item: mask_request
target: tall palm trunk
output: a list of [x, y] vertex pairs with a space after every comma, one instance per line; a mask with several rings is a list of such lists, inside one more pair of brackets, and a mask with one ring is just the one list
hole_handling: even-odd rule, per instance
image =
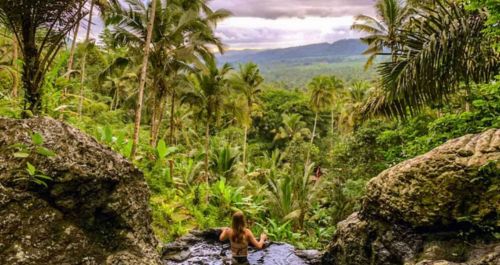
[[313, 144], [315, 137], [317, 125], [317, 122], [319, 114], [320, 113], [316, 112], [314, 123], [312, 135], [310, 142], [312, 144]]
[[175, 93], [175, 89], [173, 89], [171, 98], [171, 102], [170, 119], [170, 133], [169, 142], [172, 146], [174, 143], [174, 135], [175, 125], [174, 121], [175, 111], [175, 98], [176, 94]]
[[246, 169], [247, 151], [247, 147], [248, 131], [248, 127], [246, 124], [244, 127], [244, 134], [243, 151], [243, 168], [246, 173]]
[[332, 136], [335, 130], [335, 121], [334, 114], [334, 110], [332, 107], [331, 114], [331, 124]]
[[[87, 48], [86, 48], [82, 59], [81, 72], [80, 77], [81, 75], [80, 84], [79, 105], [78, 112], [80, 117], [82, 116], [83, 102], [83, 91], [85, 79], [86, 71]], [[95, 2], [96, 1], [92, 0], [91, 3], [89, 14], [89, 18], [86, 36], [85, 42], [87, 46], [90, 38], [90, 34], [92, 26], [93, 11]]]
[[18, 45], [16, 37], [14, 35], [12, 45], [13, 49], [13, 53], [12, 62], [14, 70], [13, 80], [12, 95], [15, 98], [19, 97], [18, 96], [18, 65], [17, 63], [19, 55], [18, 52]]
[[208, 183], [209, 179], [209, 164], [210, 138], [210, 127], [208, 119], [207, 121], [205, 135], [206, 139], [205, 140], [205, 182]]
[[152, 147], [156, 146], [159, 136], [161, 124], [161, 122], [163, 119], [166, 102], [166, 99], [163, 94], [159, 95], [156, 95], [154, 101], [153, 111], [151, 120], [151, 124], [150, 143]]
[[136, 113], [135, 117], [134, 134], [131, 156], [133, 158], [136, 153], [139, 140], [140, 124], [141, 124], [142, 110], [143, 105], [144, 89], [146, 81], [147, 73], [147, 69], [149, 58], [149, 53], [155, 16], [156, 11], [156, 7], [157, 1], [152, 1], [152, 5], [150, 17], [147, 28], [147, 35], [144, 49], [144, 53], [142, 65], [140, 81], [139, 88], [139, 93], [138, 97]]
[[[319, 112], [316, 112], [315, 117], [313, 129], [312, 136], [310, 142], [311, 146], [313, 144], [315, 137], [317, 125], [318, 115], [319, 117]], [[307, 174], [307, 169], [310, 163], [310, 149], [309, 147], [307, 153], [306, 158], [306, 162], [304, 166], [304, 173]]]
[[[76, 47], [77, 40], [79, 32], [80, 24], [81, 21], [79, 20], [76, 25], [74, 32], [72, 43], [70, 51], [70, 55], [69, 55], [67, 71], [70, 72], [73, 70], [74, 58]], [[68, 77], [69, 79], [69, 76]], [[66, 93], [66, 90], [65, 91]]]

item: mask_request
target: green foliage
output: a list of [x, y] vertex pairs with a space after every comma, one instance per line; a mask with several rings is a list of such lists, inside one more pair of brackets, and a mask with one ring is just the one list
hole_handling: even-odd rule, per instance
[[48, 158], [52, 157], [56, 155], [56, 153], [47, 148], [43, 146], [44, 142], [43, 136], [40, 133], [34, 132], [31, 135], [31, 145], [26, 145], [19, 143], [9, 147], [13, 152], [13, 157], [21, 160], [21, 164], [25, 163], [26, 165], [25, 171], [27, 174], [19, 177], [14, 180], [17, 182], [25, 182], [28, 189], [30, 183], [33, 183], [37, 185], [42, 186], [46, 188], [48, 187], [48, 182], [53, 181], [52, 177], [46, 175], [35, 167], [30, 161], [36, 155], [44, 156]]
[[[302, 248], [323, 248], [331, 239], [337, 223], [359, 209], [366, 183], [382, 171], [404, 160], [420, 155], [452, 138], [500, 127], [500, 79], [489, 81], [493, 67], [477, 79], [475, 68], [484, 59], [479, 52], [455, 63], [442, 64], [449, 58], [445, 51], [452, 49], [456, 60], [469, 47], [490, 51], [478, 37], [495, 34], [492, 24], [468, 24], [477, 16], [479, 22], [494, 19], [498, 13], [488, 15], [462, 10], [448, 19], [441, 7], [431, 11], [414, 4], [421, 15], [418, 20], [431, 28], [406, 28], [408, 9], [391, 0], [378, 1], [377, 9], [383, 16], [381, 25], [374, 19], [362, 16], [355, 27], [370, 33], [365, 40], [370, 44], [369, 55], [394, 55], [396, 66], [389, 73], [399, 75], [395, 87], [384, 87], [374, 69], [363, 72], [362, 58], [350, 58], [340, 62], [311, 64], [299, 60], [290, 64], [278, 63], [262, 67], [252, 63], [234, 68], [216, 63], [210, 45], [222, 46], [214, 34], [216, 23], [228, 15], [227, 11], [210, 11], [206, 1], [160, 1], [147, 77], [144, 106], [137, 155], [131, 158], [133, 125], [137, 96], [137, 80], [145, 37], [148, 6], [138, 0], [131, 0], [129, 7], [113, 3], [106, 19], [110, 26], [103, 35], [103, 45], [78, 44], [74, 55], [75, 65], [80, 65], [85, 57], [88, 63], [87, 78], [82, 82], [79, 68], [67, 74], [69, 51], [59, 51], [44, 76], [41, 112], [74, 125], [131, 160], [144, 174], [151, 192], [150, 204], [153, 216], [153, 228], [160, 241], [171, 241], [193, 229], [203, 229], [230, 225], [231, 213], [239, 209], [245, 213], [251, 229], [268, 233], [272, 240], [290, 242]], [[11, 146], [12, 155], [23, 167], [20, 181], [38, 186], [50, 186], [51, 179], [34, 166], [36, 156], [53, 157], [57, 153], [46, 148], [42, 134], [33, 132], [30, 144]], [[420, 112], [399, 120], [362, 115], [381, 107], [379, 100], [401, 100], [398, 93], [419, 99]], [[0, 68], [0, 116], [18, 118], [24, 113], [21, 98], [25, 95], [11, 91], [15, 75]], [[473, 184], [478, 188], [498, 172], [490, 165], [481, 169]], [[6, 52], [0, 49], [0, 66], [16, 67], [11, 54], [12, 46]], [[444, 57], [423, 72], [413, 65], [420, 60], [429, 64], [435, 55]], [[413, 81], [435, 85], [440, 82], [445, 93], [435, 92], [435, 86], [413, 88]], [[491, 12], [497, 8], [488, 1], [471, 1], [471, 8], [487, 6]], [[474, 33], [467, 43], [457, 43], [461, 33]], [[485, 193], [494, 196], [498, 193], [498, 184]], [[12, 43], [10, 37], [0, 36], [0, 43]], [[464, 217], [464, 223], [477, 217], [472, 214]], [[453, 26], [456, 21], [466, 24], [458, 29]], [[446, 95], [446, 101], [433, 100], [440, 95]], [[83, 104], [82, 114], [78, 113], [80, 99]], [[394, 62], [381, 61], [385, 68]], [[469, 80], [484, 82], [477, 85], [465, 81]], [[386, 97], [392, 88], [394, 97]], [[475, 30], [484, 28], [488, 34]], [[419, 38], [402, 39], [414, 35]], [[445, 74], [459, 73], [451, 77]]]

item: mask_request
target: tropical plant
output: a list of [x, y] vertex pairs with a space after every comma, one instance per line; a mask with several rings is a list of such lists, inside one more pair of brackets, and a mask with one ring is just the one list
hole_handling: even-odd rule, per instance
[[264, 80], [261, 74], [258, 66], [254, 63], [248, 63], [243, 65], [240, 65], [239, 70], [231, 79], [232, 85], [235, 89], [243, 94], [246, 101], [246, 114], [243, 122], [242, 122], [244, 129], [243, 152], [243, 167], [244, 169], [246, 164], [247, 158], [247, 145], [248, 133], [249, 129], [252, 124], [252, 119], [251, 117], [255, 106], [259, 101], [258, 96], [261, 91], [261, 87], [260, 87]]
[[293, 113], [295, 114], [287, 114], [283, 113], [282, 116], [282, 126], [276, 132], [274, 139], [274, 141], [287, 140], [289, 141], [294, 140], [302, 139], [310, 137], [311, 133], [309, 129], [306, 127], [306, 123], [302, 120], [302, 116], [299, 114]]
[[214, 172], [216, 176], [221, 177], [228, 179], [231, 177], [240, 158], [240, 151], [236, 148], [232, 147], [227, 143], [223, 145], [215, 148], [211, 155], [211, 163], [210, 163], [212, 171]]
[[210, 142], [210, 127], [213, 122], [219, 120], [221, 113], [225, 96], [229, 93], [228, 82], [228, 74], [232, 69], [229, 64], [225, 64], [219, 68], [217, 66], [214, 58], [210, 57], [206, 59], [206, 66], [203, 70], [191, 75], [189, 79], [190, 79], [191, 90], [186, 92], [183, 96], [182, 102], [191, 105], [195, 110], [197, 117], [204, 117], [205, 123], [205, 180], [208, 181], [209, 172]]
[[362, 117], [362, 111], [365, 103], [370, 92], [371, 84], [365, 81], [354, 81], [347, 90], [344, 96], [343, 101], [343, 107], [339, 119], [339, 129], [343, 129], [344, 131], [348, 131], [352, 129], [356, 129], [360, 122]]
[[[391, 55], [393, 61], [395, 61], [398, 55], [397, 50], [400, 46], [399, 42], [400, 34], [412, 14], [412, 9], [407, 6], [403, 1], [397, 0], [378, 0], [375, 5], [375, 7], [377, 14], [377, 18], [364, 15], [358, 15], [355, 22], [351, 28], [369, 35], [361, 38], [364, 43], [368, 44], [368, 49], [363, 53], [369, 56], [364, 68], [370, 67], [378, 55]], [[390, 49], [390, 53], [388, 53], [383, 49]]]
[[[179, 93], [175, 89], [181, 82], [183, 78], [178, 76], [184, 72], [194, 72], [193, 66], [199, 66], [203, 63], [198, 59], [211, 56], [210, 44], [216, 47], [222, 52], [222, 45], [220, 41], [215, 35], [213, 29], [218, 22], [230, 15], [229, 11], [221, 10], [214, 11], [208, 7], [205, 0], [195, 1], [175, 1], [153, 0], [157, 5], [156, 16], [151, 39], [152, 45], [150, 53], [149, 70], [149, 75], [152, 80], [151, 86], [155, 88], [151, 92], [152, 111], [151, 124], [151, 144], [155, 145], [159, 135], [160, 126], [166, 104], [166, 97], [171, 93], [170, 128], [169, 143], [174, 143], [174, 132], [175, 100]], [[139, 0], [130, 0], [128, 8], [122, 6], [118, 3], [113, 4], [106, 22], [112, 26], [112, 35], [117, 45], [127, 45], [131, 48], [131, 52], [138, 56], [142, 56], [142, 48], [146, 39], [149, 7]]]
[[[366, 113], [380, 113], [388, 115], [406, 116], [408, 110], [413, 114], [429, 104], [442, 102], [447, 99], [449, 95], [460, 89], [462, 83], [465, 87], [466, 93], [470, 97], [471, 83], [489, 82], [499, 69], [500, 55], [492, 47], [495, 40], [486, 36], [484, 32], [487, 15], [483, 12], [475, 11], [471, 12], [466, 10], [462, 4], [451, 1], [437, 1], [434, 8], [424, 6], [419, 9], [416, 17], [412, 22], [410, 29], [404, 32], [395, 51], [398, 55], [398, 60], [383, 63], [379, 69], [382, 79], [380, 90], [377, 97], [372, 98], [364, 109]], [[469, 97], [466, 101], [470, 101]]]
[[308, 85], [310, 96], [310, 102], [311, 108], [315, 113], [314, 123], [311, 140], [311, 144], [313, 143], [316, 135], [316, 130], [319, 113], [326, 110], [331, 108], [333, 104], [334, 94], [333, 87], [334, 89], [333, 78], [326, 76], [319, 76], [314, 78]]
[[87, 0], [52, 0], [48, 1], [42, 0], [28, 0], [18, 1], [2, 0], [0, 3], [0, 19], [4, 25], [8, 26], [9, 30], [15, 35], [24, 59], [22, 78], [25, 91], [25, 109], [34, 114], [38, 114], [41, 109], [41, 88], [44, 81], [45, 75], [54, 59], [63, 45], [65, 37], [83, 17], [86, 13], [84, 9]]

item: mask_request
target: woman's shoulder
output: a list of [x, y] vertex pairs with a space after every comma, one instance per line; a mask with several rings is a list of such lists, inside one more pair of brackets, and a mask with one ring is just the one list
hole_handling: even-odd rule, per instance
[[252, 231], [250, 229], [246, 228], [244, 230], [245, 235], [252, 235]]

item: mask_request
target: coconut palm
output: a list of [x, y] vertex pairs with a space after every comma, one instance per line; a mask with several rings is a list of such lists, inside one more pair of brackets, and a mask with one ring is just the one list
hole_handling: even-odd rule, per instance
[[339, 107], [340, 104], [339, 104], [342, 93], [342, 91], [344, 88], [344, 82], [340, 79], [335, 76], [331, 76], [332, 90], [333, 104], [331, 104], [331, 125], [332, 135], [335, 130], [335, 109]]
[[[219, 21], [227, 17], [230, 13], [224, 10], [213, 11], [206, 4], [206, 0], [189, 1], [185, 0], [173, 1], [156, 0], [158, 7], [156, 11], [156, 18], [153, 32], [148, 74], [151, 78], [154, 89], [151, 94], [152, 101], [151, 134], [151, 144], [154, 146], [158, 138], [161, 120], [162, 122], [168, 92], [171, 96], [170, 127], [170, 143], [173, 144], [174, 128], [175, 101], [177, 94], [175, 87], [179, 82], [178, 74], [182, 71], [194, 71], [193, 66], [198, 66], [202, 64], [199, 58], [211, 55], [210, 45], [217, 47], [222, 51], [221, 41], [215, 36], [214, 27]], [[126, 45], [130, 47], [132, 52], [138, 55], [142, 54], [142, 49], [147, 31], [147, 19], [148, 7], [139, 0], [128, 0], [129, 7], [124, 7], [117, 3], [113, 5], [107, 19], [107, 23], [112, 25], [112, 35], [117, 45]]]
[[306, 122], [302, 121], [302, 115], [294, 113], [292, 114], [288, 114], [284, 113], [282, 116], [282, 125], [277, 131], [274, 138], [274, 141], [285, 140], [289, 141], [302, 139], [310, 137], [311, 131], [305, 126], [307, 126]]
[[365, 108], [366, 113], [376, 114], [380, 113], [388, 115], [403, 116], [419, 111], [423, 106], [433, 103], [439, 103], [446, 99], [448, 95], [460, 89], [461, 84], [465, 84], [466, 92], [470, 90], [470, 83], [487, 82], [491, 80], [500, 67], [500, 54], [492, 48], [496, 40], [485, 34], [487, 16], [484, 12], [472, 11], [467, 11], [461, 3], [442, 1], [436, 1], [436, 6], [432, 8], [424, 6], [419, 9], [411, 30], [404, 33], [400, 39], [401, 45], [396, 47], [396, 53], [401, 54], [396, 61], [383, 63], [379, 71], [383, 79], [377, 92], [378, 97], [374, 97]]
[[313, 129], [311, 140], [311, 145], [314, 141], [316, 132], [317, 124], [318, 117], [320, 112], [329, 109], [333, 104], [333, 95], [334, 97], [333, 88], [333, 78], [326, 76], [319, 76], [314, 78], [308, 85], [310, 96], [310, 105], [315, 114], [314, 124]]
[[359, 124], [362, 114], [362, 110], [368, 96], [371, 86], [371, 84], [365, 81], [354, 81], [347, 90], [343, 100], [343, 108], [340, 115], [339, 127], [345, 127], [342, 129], [346, 130], [355, 129]]
[[195, 109], [197, 117], [204, 117], [205, 125], [205, 181], [208, 181], [210, 148], [210, 127], [212, 123], [218, 120], [221, 114], [225, 98], [229, 91], [227, 84], [228, 84], [228, 75], [233, 68], [228, 64], [224, 64], [222, 67], [218, 68], [215, 60], [213, 57], [209, 57], [205, 59], [206, 61], [206, 68], [190, 76], [190, 83], [191, 89], [184, 94], [181, 101], [190, 105]]
[[245, 122], [243, 122], [244, 131], [243, 152], [243, 168], [245, 168], [247, 156], [247, 146], [248, 132], [252, 122], [251, 116], [254, 108], [254, 105], [258, 104], [258, 96], [262, 91], [260, 87], [264, 80], [261, 74], [258, 66], [254, 63], [249, 63], [242, 65], [240, 65], [238, 73], [233, 76], [231, 80], [234, 88], [242, 93], [246, 101], [246, 116]]
[[[375, 6], [377, 14], [377, 18], [364, 15], [359, 15], [355, 18], [355, 22], [351, 28], [369, 35], [360, 39], [369, 46], [368, 47], [364, 54], [369, 56], [364, 68], [367, 68], [371, 66], [378, 55], [391, 55], [393, 62], [397, 55], [396, 50], [398, 46], [400, 33], [412, 14], [412, 9], [400, 0], [378, 0]], [[385, 52], [384, 49], [390, 49], [390, 53]]]

